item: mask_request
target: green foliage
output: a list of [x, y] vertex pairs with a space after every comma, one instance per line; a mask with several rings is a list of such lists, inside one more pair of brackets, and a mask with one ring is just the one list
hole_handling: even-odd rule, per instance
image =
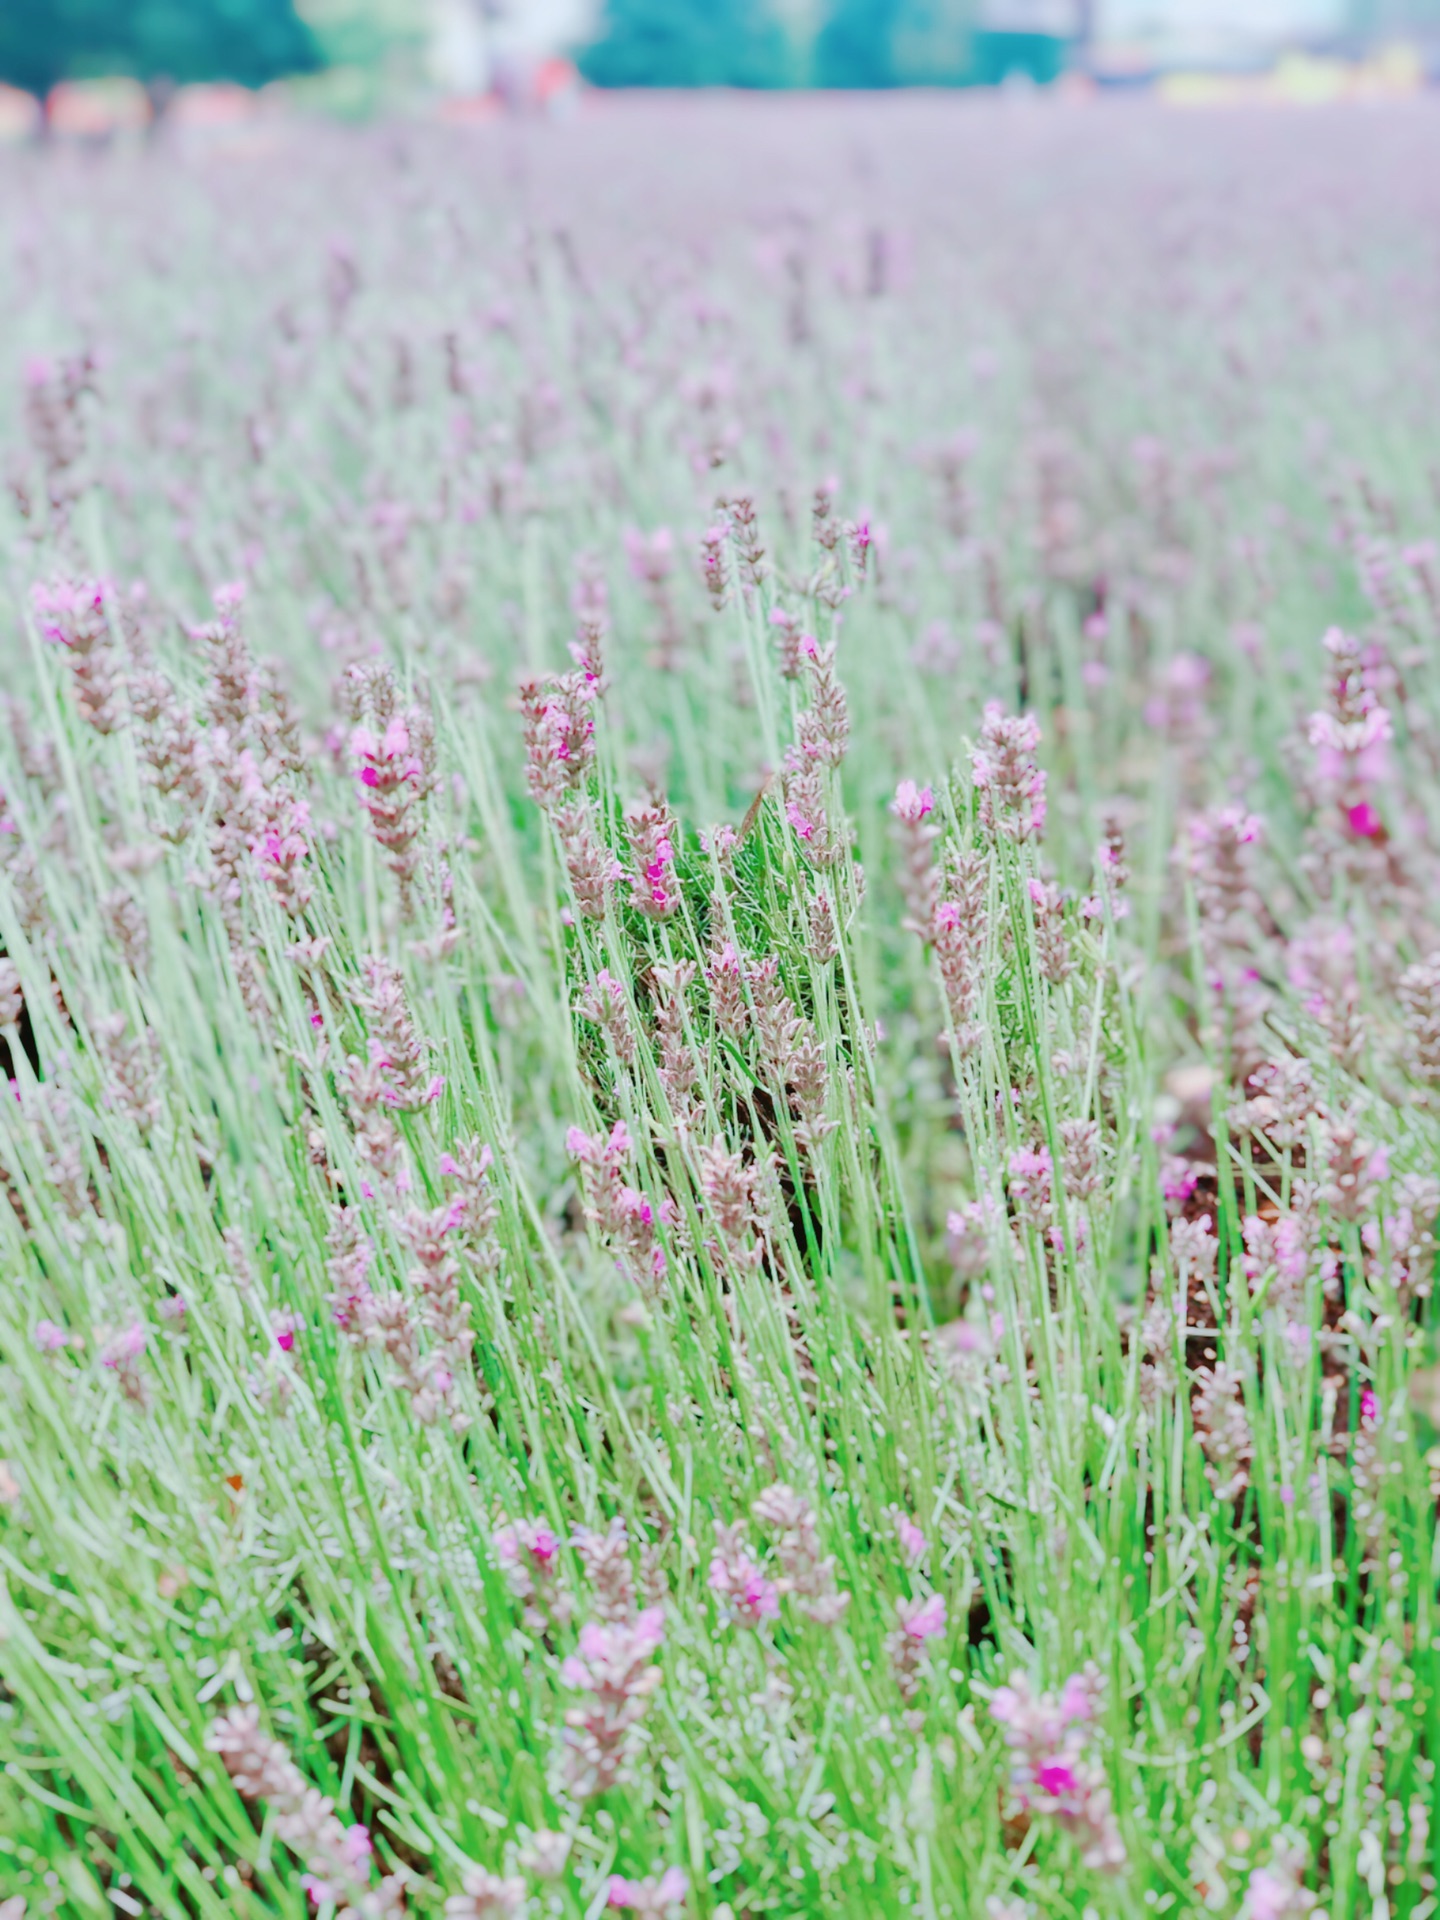
[[[563, 127], [342, 136], [313, 125], [215, 157], [31, 155], [0, 209], [0, 308], [27, 380], [0, 383], [0, 691], [0, 1916], [303, 1920], [351, 1820], [352, 1915], [424, 1920], [597, 1919], [638, 1880], [689, 1875], [685, 1901], [628, 1900], [648, 1920], [1432, 1919], [1440, 1720], [1435, 1222], [1440, 1212], [1440, 566], [1424, 382], [1436, 290], [1430, 126], [1092, 112], [685, 100], [609, 103]], [[579, 1768], [590, 1644], [653, 1603], [665, 1617], [608, 1785]], [[228, 1764], [251, 1702], [267, 1779]]]
[[952, 85], [970, 78], [971, 6], [964, 0], [834, 0], [816, 37], [813, 55], [813, 80], [820, 87], [843, 89], [879, 89], [910, 85]]
[[0, 10], [0, 79], [42, 96], [70, 72], [78, 48], [102, 49], [115, 44], [105, 0], [8, 0]]
[[814, 52], [814, 76], [818, 86], [848, 89], [888, 88], [898, 83], [891, 41], [903, 0], [837, 0], [818, 34]]
[[314, 40], [289, 0], [8, 0], [0, 16], [0, 79], [42, 95], [63, 79], [124, 72], [148, 82], [165, 78], [178, 84], [207, 80], [228, 80], [255, 87], [286, 73], [313, 70], [320, 62]]
[[424, 0], [297, 0], [297, 10], [327, 63], [384, 74], [395, 72], [418, 73], [422, 64], [432, 15]]
[[580, 57], [581, 72], [595, 85], [603, 87], [683, 87], [728, 86], [758, 90], [785, 86], [795, 79], [793, 51], [784, 30], [765, 0], [607, 0], [601, 35]]
[[1015, 75], [1045, 85], [1056, 80], [1064, 67], [1065, 43], [1053, 34], [1013, 31], [991, 31], [975, 36], [975, 77], [981, 84], [998, 85]]

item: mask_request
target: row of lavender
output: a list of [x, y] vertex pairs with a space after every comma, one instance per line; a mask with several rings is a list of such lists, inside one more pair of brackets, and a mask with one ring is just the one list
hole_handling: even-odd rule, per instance
[[36, 344], [9, 436], [9, 733], [0, 761], [4, 1211], [0, 1913], [231, 1914], [759, 1913], [1425, 1915], [1434, 1905], [1435, 1118], [1440, 1069], [1435, 501], [1413, 421], [1431, 375], [1419, 322], [1434, 297], [1425, 119], [1246, 128], [930, 105], [694, 109], [684, 171], [655, 174], [668, 109], [631, 107], [571, 128], [332, 137], [301, 127], [208, 158], [19, 156], [4, 201], [14, 330]]

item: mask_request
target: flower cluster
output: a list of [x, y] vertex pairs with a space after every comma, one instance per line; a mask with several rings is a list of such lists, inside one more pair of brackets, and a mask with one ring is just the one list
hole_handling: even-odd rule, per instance
[[257, 1708], [241, 1706], [213, 1721], [206, 1736], [207, 1749], [218, 1754], [242, 1799], [260, 1803], [274, 1819], [276, 1836], [305, 1863], [301, 1884], [316, 1905], [333, 1904], [337, 1920], [380, 1920], [403, 1912], [403, 1874], [391, 1874], [374, 1883], [371, 1876], [373, 1849], [368, 1829], [359, 1823], [343, 1824], [334, 1811], [334, 1802], [311, 1787], [282, 1744], [262, 1732]]
[[657, 1207], [624, 1176], [633, 1154], [633, 1143], [624, 1122], [616, 1122], [608, 1137], [590, 1136], [578, 1127], [570, 1128], [566, 1140], [567, 1153], [580, 1164], [585, 1191], [587, 1217], [611, 1246], [621, 1271], [645, 1294], [654, 1295], [663, 1283], [668, 1263], [659, 1234], [660, 1227], [671, 1223], [671, 1204], [666, 1199]]
[[579, 1633], [578, 1651], [565, 1659], [560, 1673], [565, 1686], [589, 1696], [585, 1703], [566, 1711], [564, 1735], [564, 1776], [567, 1787], [581, 1800], [601, 1796], [621, 1779], [636, 1750], [644, 1715], [663, 1678], [661, 1669], [651, 1658], [664, 1640], [663, 1609], [647, 1608], [631, 1623], [588, 1622]]
[[1041, 737], [1039, 725], [1031, 715], [1007, 716], [997, 700], [986, 704], [979, 742], [971, 756], [973, 782], [979, 797], [979, 817], [986, 830], [1018, 842], [1037, 839], [1043, 831], [1046, 815], [1046, 776], [1033, 758]]
[[1112, 1873], [1126, 1865], [1126, 1853], [1114, 1815], [1109, 1784], [1090, 1751], [1093, 1729], [1103, 1695], [1099, 1672], [1092, 1667], [1067, 1679], [1059, 1695], [1035, 1693], [1025, 1675], [1018, 1673], [992, 1696], [991, 1713], [1002, 1729], [1013, 1756], [1012, 1785], [1018, 1804], [1026, 1811], [1051, 1820], [1077, 1840], [1086, 1865]]

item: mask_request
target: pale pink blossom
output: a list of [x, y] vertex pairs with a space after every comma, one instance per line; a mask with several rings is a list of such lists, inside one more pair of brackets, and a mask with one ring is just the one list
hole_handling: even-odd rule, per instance
[[923, 1558], [927, 1548], [926, 1536], [911, 1517], [902, 1511], [895, 1515], [895, 1528], [903, 1552], [908, 1563], [914, 1567]]
[[642, 1920], [670, 1920], [678, 1914], [687, 1894], [689, 1878], [679, 1867], [669, 1867], [660, 1877], [635, 1881], [616, 1874], [609, 1879], [606, 1903], [608, 1907], [630, 1912]]

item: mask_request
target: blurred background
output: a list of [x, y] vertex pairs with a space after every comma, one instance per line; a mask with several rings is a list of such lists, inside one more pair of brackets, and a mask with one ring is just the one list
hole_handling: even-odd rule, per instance
[[171, 122], [224, 124], [262, 112], [300, 108], [356, 118], [399, 109], [474, 118], [507, 111], [566, 111], [589, 91], [620, 88], [870, 89], [981, 86], [1152, 89], [1178, 104], [1253, 99], [1303, 102], [1412, 93], [1440, 80], [1440, 0], [0, 0], [0, 138], [109, 138]]

